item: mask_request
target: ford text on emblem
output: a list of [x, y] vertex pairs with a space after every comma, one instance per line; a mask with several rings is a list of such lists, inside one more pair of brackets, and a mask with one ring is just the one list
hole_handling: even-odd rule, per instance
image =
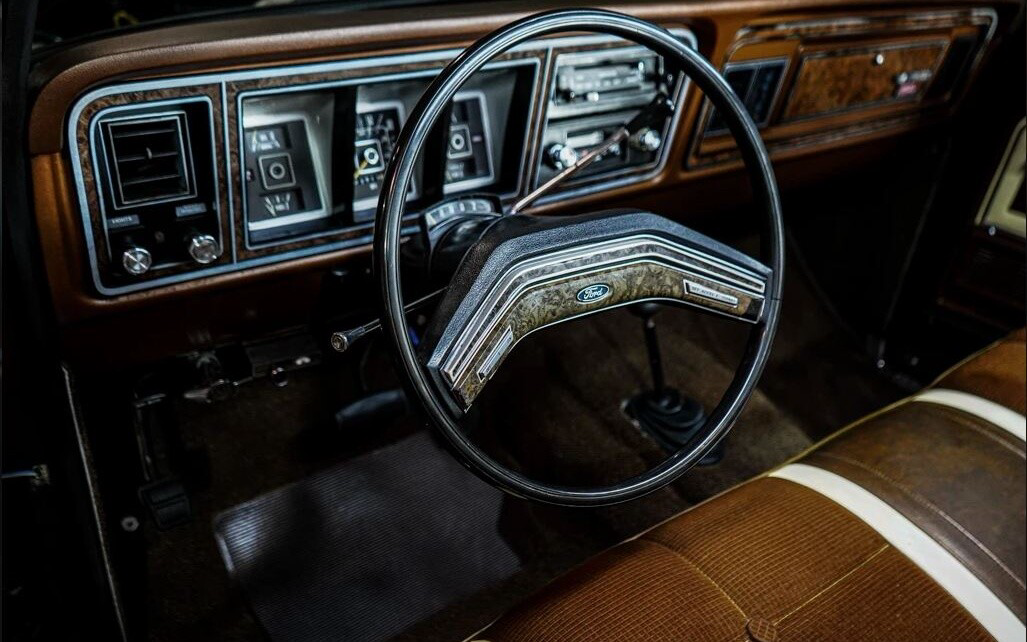
[[578, 291], [576, 295], [576, 300], [580, 303], [588, 304], [596, 302], [605, 298], [612, 292], [611, 288], [606, 284], [600, 283], [588, 286]]

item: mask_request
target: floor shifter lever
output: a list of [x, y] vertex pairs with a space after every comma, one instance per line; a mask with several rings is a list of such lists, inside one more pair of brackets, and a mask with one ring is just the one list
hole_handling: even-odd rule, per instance
[[[643, 391], [628, 399], [624, 405], [624, 411], [638, 426], [648, 434], [667, 452], [676, 452], [687, 444], [705, 424], [707, 415], [699, 402], [682, 394], [666, 384], [654, 317], [662, 307], [657, 303], [642, 303], [631, 307], [632, 313], [642, 318], [645, 339], [653, 385], [651, 390]], [[723, 440], [700, 461], [698, 465], [710, 465], [719, 462], [724, 455]]]

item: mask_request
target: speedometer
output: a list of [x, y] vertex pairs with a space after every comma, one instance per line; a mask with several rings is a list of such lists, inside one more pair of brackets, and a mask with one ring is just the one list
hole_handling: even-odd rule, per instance
[[[392, 155], [405, 116], [402, 102], [381, 102], [361, 105], [356, 117], [354, 144], [353, 176], [354, 184], [354, 212], [359, 213], [374, 209], [377, 205], [378, 195], [381, 189], [385, 169]], [[407, 198], [415, 198], [417, 194], [415, 186], [412, 184]]]

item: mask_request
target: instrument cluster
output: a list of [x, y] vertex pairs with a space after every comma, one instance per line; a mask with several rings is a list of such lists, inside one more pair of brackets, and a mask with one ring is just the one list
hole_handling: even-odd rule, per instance
[[[244, 205], [248, 247], [259, 247], [318, 235], [373, 222], [384, 175], [407, 116], [423, 92], [431, 76], [400, 76], [390, 80], [350, 85], [252, 92], [242, 98]], [[524, 131], [528, 109], [512, 112], [508, 101], [521, 81], [528, 86], [535, 67], [522, 65], [481, 73], [452, 102], [444, 135], [442, 190], [445, 195], [497, 187], [503, 176], [516, 183], [519, 165], [504, 165], [501, 153], [508, 129]], [[406, 194], [413, 207], [422, 198], [423, 167]]]
[[[451, 50], [143, 81], [103, 87], [78, 99], [69, 124], [68, 139], [88, 141], [73, 158], [94, 283], [99, 294], [112, 296], [252, 266], [369, 244], [384, 176], [406, 120], [434, 76], [457, 52]], [[652, 52], [609, 36], [569, 36], [528, 43], [497, 58], [471, 77], [454, 98], [418, 161], [407, 197], [411, 220], [444, 197], [488, 192], [506, 209], [573, 159], [588, 152], [637, 114], [658, 92], [681, 104], [687, 82]], [[666, 164], [666, 147], [680, 111], [617, 149], [540, 202], [571, 198], [651, 178]], [[694, 46], [692, 33], [680, 28], [676, 33]]]

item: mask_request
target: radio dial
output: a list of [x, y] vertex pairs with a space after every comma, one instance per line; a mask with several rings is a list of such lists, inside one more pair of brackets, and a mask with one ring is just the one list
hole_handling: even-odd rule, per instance
[[188, 252], [191, 258], [197, 263], [203, 265], [209, 264], [218, 259], [221, 253], [221, 249], [216, 239], [212, 236], [208, 234], [197, 234], [190, 238], [188, 244]]
[[576, 149], [568, 145], [557, 143], [553, 143], [547, 149], [546, 156], [549, 163], [555, 170], [562, 170], [575, 164], [579, 160], [579, 155]]
[[662, 138], [659, 132], [651, 128], [647, 128], [642, 130], [631, 139], [631, 145], [638, 150], [645, 152], [654, 152], [662, 145]]

